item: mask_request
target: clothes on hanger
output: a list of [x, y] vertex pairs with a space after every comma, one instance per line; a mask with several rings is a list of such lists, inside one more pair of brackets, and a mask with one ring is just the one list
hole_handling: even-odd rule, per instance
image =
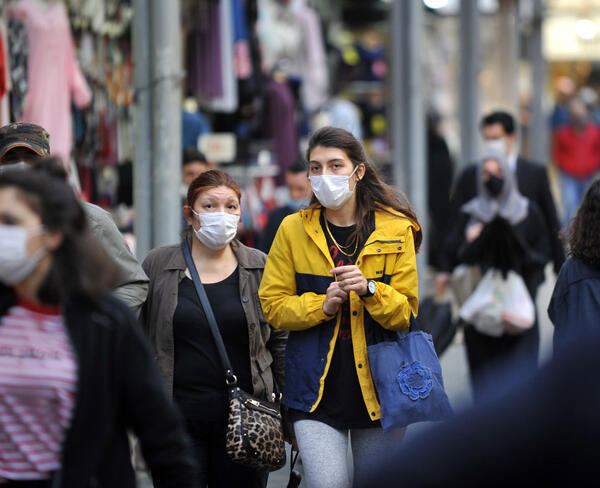
[[238, 79], [248, 79], [252, 74], [252, 64], [250, 56], [250, 51], [248, 29], [244, 0], [232, 0], [232, 9], [234, 29], [234, 62], [235, 72]]
[[24, 104], [28, 86], [27, 77], [28, 79], [28, 49], [29, 49], [25, 27], [22, 22], [9, 17], [7, 33], [7, 38], [11, 40], [8, 46], [8, 50], [10, 61], [10, 75], [11, 81], [10, 104], [11, 120], [19, 120], [23, 113]]
[[234, 35], [233, 12], [233, 0], [223, 0], [219, 2], [221, 61], [222, 85], [223, 91], [222, 96], [216, 97], [206, 100], [199, 99], [200, 103], [212, 111], [219, 112], [231, 113], [236, 111], [238, 107], [238, 86], [236, 76], [234, 70]]
[[189, 33], [186, 46], [188, 71], [187, 84], [187, 89], [189, 93], [199, 98], [205, 99], [223, 96], [223, 88], [221, 50], [221, 27], [219, 2], [212, 0], [201, 0], [198, 5], [200, 11], [198, 15], [198, 25]]
[[313, 112], [327, 100], [328, 80], [328, 72], [325, 48], [319, 17], [315, 10], [306, 5], [306, 0], [298, 0], [285, 5], [276, 0], [259, 0], [259, 9], [261, 13], [256, 27], [260, 39], [265, 69], [268, 73], [275, 69], [282, 71], [291, 78], [297, 78], [301, 80], [301, 98], [303, 107], [309, 112]]
[[267, 85], [266, 89], [268, 109], [269, 138], [273, 139], [274, 145], [274, 152], [276, 163], [280, 167], [280, 172], [277, 179], [277, 184], [284, 184], [285, 174], [287, 168], [296, 161], [299, 155], [296, 125], [295, 124], [295, 106], [293, 96], [287, 83], [270, 80]]
[[51, 2], [45, 7], [41, 7], [38, 3], [31, 0], [21, 0], [8, 8], [11, 15], [25, 24], [29, 46], [28, 73], [27, 79], [28, 85], [23, 113], [19, 120], [40, 125], [49, 132], [51, 139], [51, 151], [62, 158], [65, 162], [69, 160], [71, 149], [71, 97], [78, 107], [83, 107], [89, 104], [92, 95], [87, 83], [81, 72], [77, 61], [66, 10], [63, 2]]

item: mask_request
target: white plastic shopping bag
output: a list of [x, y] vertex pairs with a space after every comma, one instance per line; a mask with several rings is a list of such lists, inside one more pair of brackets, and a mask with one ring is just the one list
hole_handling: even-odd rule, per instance
[[504, 286], [504, 303], [502, 316], [507, 332], [517, 334], [531, 328], [535, 322], [535, 306], [531, 297], [521, 276], [511, 270], [507, 276]]
[[472, 325], [479, 331], [484, 334], [496, 337], [500, 337], [504, 332], [504, 324], [502, 319], [504, 298], [503, 287], [503, 279], [501, 273], [493, 269], [489, 269], [485, 274], [473, 292], [461, 307], [459, 315], [463, 320]]
[[535, 306], [522, 278], [516, 273], [510, 270], [505, 280], [500, 271], [491, 268], [486, 273], [472, 294], [465, 302], [460, 310], [460, 317], [465, 321], [471, 324], [481, 333], [495, 337], [499, 337], [506, 332], [513, 334], [519, 334], [532, 327], [535, 321]]

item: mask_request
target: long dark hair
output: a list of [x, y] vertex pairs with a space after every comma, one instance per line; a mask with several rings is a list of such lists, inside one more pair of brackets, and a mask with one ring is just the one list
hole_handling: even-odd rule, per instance
[[570, 255], [579, 259], [589, 266], [600, 268], [600, 180], [596, 180], [591, 185], [586, 192], [575, 216], [570, 223], [568, 228], [566, 234], [570, 249]]
[[39, 216], [45, 230], [59, 232], [62, 236], [62, 241], [58, 248], [52, 251], [53, 261], [51, 268], [38, 292], [38, 299], [43, 303], [63, 303], [73, 298], [93, 301], [116, 286], [116, 273], [114, 265], [89, 234], [86, 215], [73, 190], [66, 182], [56, 177], [50, 176], [48, 171], [27, 170], [6, 172], [0, 175], [0, 189], [13, 188], [17, 191], [17, 197], [35, 213]]
[[[344, 151], [355, 167], [363, 163], [366, 169], [363, 177], [357, 183], [355, 192], [356, 196], [356, 213], [357, 223], [356, 232], [363, 243], [368, 237], [370, 231], [368, 215], [376, 210], [386, 211], [384, 207], [389, 207], [419, 226], [416, 214], [404, 194], [395, 190], [383, 181], [376, 168], [369, 162], [362, 143], [349, 132], [340, 128], [326, 126], [314, 132], [310, 138], [306, 154], [306, 161], [310, 161], [311, 151], [318, 146], [337, 148]], [[422, 241], [422, 231], [413, 231], [416, 251], [418, 252]], [[319, 203], [314, 194], [311, 201], [311, 207], [317, 206]]]

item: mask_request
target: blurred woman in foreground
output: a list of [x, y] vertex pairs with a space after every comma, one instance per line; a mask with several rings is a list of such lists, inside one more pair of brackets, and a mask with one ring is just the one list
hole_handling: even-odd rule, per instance
[[180, 423], [162, 387], [156, 367], [133, 316], [125, 304], [108, 295], [114, 279], [111, 264], [88, 234], [85, 215], [72, 190], [64, 181], [31, 170], [4, 172], [0, 177], [0, 447], [0, 485], [8, 486], [83, 488], [87, 486], [110, 487], [135, 487], [135, 478], [130, 459], [127, 431], [132, 430], [140, 440], [143, 453], [157, 486], [194, 487], [195, 475]]

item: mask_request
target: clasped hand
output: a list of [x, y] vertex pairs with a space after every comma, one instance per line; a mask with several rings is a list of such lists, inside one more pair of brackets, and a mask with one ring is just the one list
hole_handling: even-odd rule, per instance
[[356, 265], [339, 266], [329, 271], [336, 277], [336, 281], [332, 282], [327, 289], [326, 296], [323, 306], [324, 313], [331, 316], [336, 314], [343, 303], [347, 301], [350, 292], [354, 291], [360, 296], [364, 295], [367, 291], [367, 281], [360, 269]]

